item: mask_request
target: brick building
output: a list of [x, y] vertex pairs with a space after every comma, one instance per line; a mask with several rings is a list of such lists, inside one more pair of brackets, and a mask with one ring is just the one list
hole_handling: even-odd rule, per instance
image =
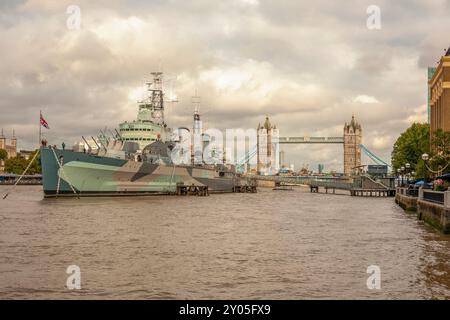
[[[3, 128], [0, 133], [0, 149], [2, 149], [6, 150], [7, 154], [7, 158], [13, 158], [17, 156], [17, 139], [15, 136], [14, 130], [13, 133], [12, 137], [10, 140], [10, 144], [7, 144], [7, 140], [5, 136], [4, 137]], [[0, 159], [0, 172], [4, 172], [4, 161]]]

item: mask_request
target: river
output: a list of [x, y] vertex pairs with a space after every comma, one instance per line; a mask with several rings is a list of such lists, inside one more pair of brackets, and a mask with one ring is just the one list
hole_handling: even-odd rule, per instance
[[[262, 188], [255, 194], [226, 194], [197, 197], [158, 196], [127, 198], [42, 199], [41, 187], [19, 187], [4, 200], [0, 200], [0, 299], [53, 299], [344, 299], [437, 299], [450, 298], [450, 237], [441, 235], [398, 207], [392, 198], [362, 198], [339, 194], [311, 194], [307, 189], [297, 188], [293, 191], [274, 191]], [[79, 266], [81, 274], [81, 290], [66, 289], [67, 268], [71, 265]], [[381, 289], [367, 289], [367, 268], [372, 265], [379, 266], [381, 273]], [[1, 196], [9, 188], [4, 186], [0, 190]]]

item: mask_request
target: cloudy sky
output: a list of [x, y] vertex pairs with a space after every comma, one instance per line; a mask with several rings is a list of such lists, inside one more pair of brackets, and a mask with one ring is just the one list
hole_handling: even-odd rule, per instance
[[[37, 144], [38, 116], [40, 108], [52, 128], [46, 132], [50, 143], [74, 143], [82, 135], [89, 136], [106, 126], [113, 128], [121, 121], [135, 119], [139, 89], [152, 71], [160, 68], [165, 72], [167, 93], [177, 97], [178, 102], [168, 106], [166, 116], [170, 126], [191, 125], [192, 97], [196, 89], [201, 99], [201, 110], [206, 127], [213, 128], [254, 128], [268, 114], [283, 136], [342, 135], [343, 124], [351, 119], [352, 113], [363, 126], [363, 143], [384, 159], [389, 159], [393, 142], [413, 121], [426, 121], [427, 66], [434, 66], [450, 43], [450, 0], [349, 1], [237, 0], [220, 1], [204, 0], [158, 0], [58, 1], [41, 0], [15, 1], [1, 0], [0, 5], [0, 125], [8, 136], [15, 128], [21, 149], [31, 149]], [[283, 147], [288, 162], [296, 163], [296, 168], [307, 162], [313, 169], [321, 162], [329, 169], [342, 170], [342, 146], [299, 145]], [[367, 29], [367, 7], [376, 4], [381, 10], [381, 29]], [[81, 28], [69, 28], [72, 16], [66, 9], [71, 5], [79, 6], [81, 14]]]

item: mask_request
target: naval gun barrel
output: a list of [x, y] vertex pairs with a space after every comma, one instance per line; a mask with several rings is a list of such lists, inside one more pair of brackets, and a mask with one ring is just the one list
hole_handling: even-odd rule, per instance
[[117, 135], [122, 142], [123, 140], [123, 139], [121, 135], [117, 130], [118, 129], [114, 129]]
[[83, 135], [82, 138], [85, 143], [88, 147], [89, 148], [89, 152], [93, 151], [92, 150], [92, 148]]
[[99, 151], [101, 148], [93, 136], [91, 136], [92, 139], [96, 145]]

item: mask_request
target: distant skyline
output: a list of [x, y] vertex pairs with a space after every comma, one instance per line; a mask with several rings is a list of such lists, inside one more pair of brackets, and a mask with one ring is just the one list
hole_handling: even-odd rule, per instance
[[[179, 102], [166, 105], [166, 116], [169, 126], [192, 126], [192, 96], [196, 93], [201, 97], [200, 112], [205, 126], [211, 128], [255, 128], [268, 115], [283, 136], [342, 135], [344, 123], [350, 121], [353, 113], [362, 126], [363, 143], [384, 160], [390, 160], [392, 146], [399, 134], [415, 121], [427, 121], [427, 66], [434, 66], [450, 43], [450, 0], [420, 1], [416, 0], [382, 1], [288, 1], [240, 0], [222, 1], [200, 0], [145, 1], [141, 0], [76, 1], [29, 0], [25, 1], [1, 1], [0, 6], [0, 47], [2, 54], [0, 65], [0, 126], [8, 137], [15, 128], [20, 150], [36, 147], [40, 108], [50, 126], [50, 130], [43, 129], [50, 143], [70, 145], [84, 136], [94, 135], [106, 126], [113, 128], [120, 122], [136, 118], [140, 88], [150, 77], [150, 72], [160, 69], [165, 73], [167, 93]], [[298, 145], [284, 146], [286, 163], [294, 163], [297, 170], [307, 162], [314, 171], [319, 163], [325, 165], [325, 170], [342, 170], [342, 146]], [[366, 25], [367, 7], [376, 4], [381, 10], [381, 30], [369, 30]], [[66, 12], [70, 4], [80, 8], [80, 28], [68, 28], [67, 20], [72, 14]]]

